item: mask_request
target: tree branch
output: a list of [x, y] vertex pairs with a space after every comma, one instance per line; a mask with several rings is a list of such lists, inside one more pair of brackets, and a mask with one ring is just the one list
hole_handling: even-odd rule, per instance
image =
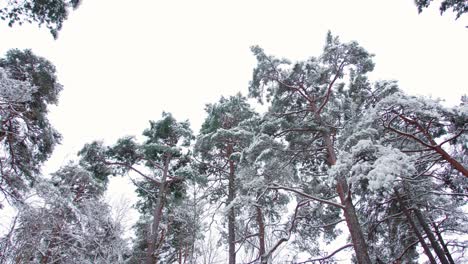
[[303, 262], [299, 262], [298, 264], [302, 264], [310, 262], [319, 262], [328, 259], [332, 257], [339, 252], [349, 247], [351, 247], [354, 245], [352, 244], [347, 244], [343, 246], [334, 251], [330, 254], [326, 256], [321, 258], [311, 259], [307, 260]]
[[344, 210], [345, 208], [343, 205], [327, 200], [310, 195], [296, 189], [295, 189], [288, 187], [277, 185], [276, 184], [273, 186], [266, 187], [269, 189], [280, 190], [284, 190], [296, 193], [297, 194], [309, 199], [323, 203], [333, 206], [337, 207]]
[[334, 84], [338, 78], [340, 74], [339, 74], [343, 69], [345, 62], [345, 60], [343, 60], [343, 61], [338, 68], [338, 70], [333, 79], [329, 85], [327, 89], [327, 92], [324, 100], [317, 111], [316, 114], [319, 115], [328, 102], [331, 94], [331, 90], [332, 90]]

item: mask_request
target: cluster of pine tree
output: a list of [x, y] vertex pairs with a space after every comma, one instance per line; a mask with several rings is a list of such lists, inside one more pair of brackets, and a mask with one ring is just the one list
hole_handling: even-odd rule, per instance
[[[78, 154], [78, 161], [70, 163], [51, 175], [43, 176], [40, 169], [62, 138], [47, 119], [48, 105], [57, 103], [62, 86], [58, 83], [53, 64], [29, 51], [11, 50], [0, 61], [0, 194], [3, 198], [0, 210], [8, 203], [18, 210], [9, 228], [0, 238], [0, 263], [244, 263], [334, 263], [337, 252], [348, 250], [349, 259], [356, 263], [420, 263], [421, 259], [429, 263], [455, 264], [464, 261], [467, 231], [466, 203], [468, 198], [468, 99], [465, 95], [457, 107], [445, 107], [438, 100], [405, 94], [394, 81], [371, 82], [368, 77], [374, 66], [372, 55], [355, 42], [343, 43], [329, 32], [321, 55], [296, 62], [268, 55], [259, 47], [251, 47], [257, 61], [246, 97], [240, 95], [225, 97], [206, 106], [206, 117], [197, 136], [193, 134], [188, 121], [179, 122], [168, 112], [143, 131], [143, 137], [123, 137], [110, 146], [98, 141], [86, 144]], [[102, 199], [111, 176], [130, 177], [137, 190], [139, 201], [135, 206], [140, 213], [133, 242], [123, 238], [124, 224], [111, 215], [111, 207]], [[71, 7], [77, 7], [79, 0], [49, 1], [48, 6], [40, 5], [43, 1], [28, 1], [0, 10], [0, 17], [12, 23], [31, 20], [46, 24], [55, 36]], [[261, 114], [250, 104], [248, 97], [268, 106], [268, 110]], [[430, 1], [419, 1], [424, 8]], [[58, 14], [46, 12], [49, 8]]]
[[[431, 263], [456, 263], [467, 245], [463, 237], [467, 235], [465, 210], [468, 172], [467, 138], [468, 104], [465, 96], [459, 106], [448, 108], [433, 99], [407, 95], [392, 81], [369, 82], [367, 75], [373, 68], [372, 56], [355, 42], [344, 43], [328, 33], [322, 55], [295, 63], [268, 55], [259, 47], [251, 48], [258, 61], [249, 88], [249, 96], [268, 106], [266, 113], [259, 114], [241, 94], [225, 98], [206, 106], [207, 116], [198, 135], [194, 135], [187, 121], [179, 122], [169, 113], [164, 113], [159, 121], [150, 121], [150, 127], [143, 132], [143, 140], [125, 136], [109, 147], [97, 141], [85, 145], [79, 153], [79, 162], [71, 163], [49, 177], [41, 177], [39, 167], [49, 156], [61, 137], [47, 121], [47, 105], [55, 102], [62, 87], [57, 82], [52, 64], [28, 51], [11, 50], [0, 63], [1, 127], [1, 193], [19, 209], [10, 230], [1, 240], [0, 263], [214, 263], [223, 259], [231, 263], [269, 263], [286, 260], [296, 263], [332, 263], [334, 255], [341, 250], [352, 248], [352, 258], [358, 263], [418, 263], [421, 254]], [[122, 238], [123, 225], [111, 217], [109, 206], [101, 199], [112, 175], [130, 176], [138, 190], [140, 219], [134, 227], [136, 239], [131, 244]], [[328, 253], [322, 245], [333, 243], [337, 249]], [[291, 254], [290, 260], [282, 257], [285, 251]], [[340, 239], [340, 233], [348, 234], [348, 239]]]

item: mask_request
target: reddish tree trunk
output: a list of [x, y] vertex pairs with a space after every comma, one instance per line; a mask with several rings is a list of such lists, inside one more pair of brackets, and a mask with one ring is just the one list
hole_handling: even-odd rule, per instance
[[[345, 177], [341, 176], [337, 180], [337, 192], [340, 198], [341, 203], [344, 207], [344, 215], [351, 237], [354, 249], [357, 257], [358, 263], [363, 264], [372, 264], [372, 263], [368, 254], [368, 248], [363, 235], [362, 231], [352, 200], [348, 187], [347, 181]], [[324, 132], [322, 136], [324, 141], [328, 156], [327, 159], [329, 167], [336, 164], [336, 155], [333, 142], [331, 136], [329, 132]]]
[[448, 260], [451, 264], [455, 264], [455, 263], [446, 244], [438, 227], [433, 221], [432, 224], [432, 225], [440, 243], [443, 248]]
[[410, 213], [406, 206], [405, 202], [401, 197], [397, 189], [395, 188], [394, 190], [401, 208], [406, 217], [409, 224], [410, 224], [411, 228], [417, 237], [420, 243], [423, 248], [425, 253], [429, 260], [431, 264], [436, 264], [436, 261], [430, 250], [428, 246], [425, 242], [423, 237], [421, 233], [418, 229], [415, 223], [412, 218]]
[[151, 231], [148, 235], [149, 237], [148, 241], [148, 245], [146, 257], [146, 264], [156, 264], [157, 261], [155, 255], [154, 256], [157, 241], [158, 239], [159, 227], [162, 216], [163, 203], [164, 203], [166, 187], [166, 182], [168, 173], [170, 157], [167, 157], [164, 164], [164, 168], [162, 177], [159, 188], [159, 191], [155, 207], [153, 213], [153, 221]]
[[468, 170], [460, 163], [456, 160], [441, 147], [440, 146], [436, 146], [435, 148], [434, 146], [435, 151], [441, 155], [444, 160], [445, 160], [457, 170], [462, 173], [465, 177], [468, 177]]
[[428, 238], [437, 256], [442, 264], [449, 264], [444, 252], [437, 241], [432, 231], [424, 219], [424, 217], [420, 211], [420, 210], [416, 208], [413, 210], [421, 226], [427, 235]]

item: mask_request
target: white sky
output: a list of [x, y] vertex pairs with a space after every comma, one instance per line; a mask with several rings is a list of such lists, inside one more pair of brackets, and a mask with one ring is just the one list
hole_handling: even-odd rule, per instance
[[148, 120], [160, 118], [162, 110], [171, 112], [179, 119], [189, 119], [196, 133], [204, 117], [204, 104], [217, 101], [221, 95], [231, 95], [239, 91], [245, 94], [256, 61], [248, 48], [256, 43], [271, 54], [296, 60], [319, 55], [328, 29], [345, 41], [355, 40], [375, 55], [376, 67], [373, 77], [377, 79], [396, 79], [409, 93], [428, 94], [446, 99], [451, 104], [456, 103], [463, 92], [467, 94], [468, 30], [468, 19], [455, 21], [452, 14], [438, 15], [438, 4], [418, 15], [412, 0], [324, 1], [168, 1], [146, 0], [121, 1], [115, 0], [83, 0], [83, 4], [71, 14], [57, 40], [53, 39], [44, 28], [40, 31], [35, 25], [9, 28], [3, 22], [0, 26], [0, 55], [12, 48], [31, 48], [35, 53], [48, 59], [56, 65], [60, 82], [65, 86], [58, 106], [51, 111], [50, 118], [56, 128], [63, 134], [64, 138], [45, 170], [52, 173], [86, 143], [96, 139], [104, 139], [110, 143], [123, 135], [139, 135], [148, 125]]
[[1, 57], [10, 48], [31, 48], [33, 52], [50, 60], [57, 68], [59, 79], [64, 86], [58, 107], [54, 107], [49, 115], [52, 122], [65, 138], [45, 168], [45, 172], [54, 172], [76, 153], [86, 143], [96, 139], [104, 139], [109, 143], [124, 135], [139, 135], [148, 125], [148, 120], [158, 120], [163, 110], [173, 113], [180, 120], [189, 118], [196, 133], [204, 117], [204, 104], [217, 101], [221, 95], [231, 95], [240, 91], [245, 95], [255, 61], [249, 49], [251, 45], [258, 44], [271, 54], [296, 60], [319, 55], [328, 29], [345, 41], [356, 40], [369, 51], [375, 54], [376, 69], [372, 76], [376, 79], [396, 79], [405, 90], [412, 94], [422, 94], [445, 98], [449, 104], [456, 104], [462, 93], [468, 93], [467, 81], [468, 43], [468, 19], [464, 18], [455, 21], [452, 14], [439, 15], [437, 2], [419, 16], [412, 0], [286, 1], [219, 1], [204, 1], [200, 0], [182, 1], [134, 0], [130, 1], [112, 0], [83, 0], [83, 4], [71, 14], [56, 41], [44, 28], [39, 30], [36, 25], [8, 28], [4, 22], [0, 23], [0, 51]]

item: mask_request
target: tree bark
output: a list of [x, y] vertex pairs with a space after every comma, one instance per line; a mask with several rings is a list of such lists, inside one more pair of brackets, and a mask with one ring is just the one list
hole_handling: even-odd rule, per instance
[[153, 217], [153, 221], [151, 231], [152, 232], [148, 234], [150, 238], [148, 240], [148, 246], [146, 254], [146, 264], [156, 264], [156, 259], [154, 253], [159, 231], [159, 227], [162, 216], [163, 203], [165, 198], [166, 184], [169, 166], [170, 161], [171, 157], [169, 156], [165, 159], [162, 178], [160, 183], [158, 196], [156, 201], [156, 205], [154, 206]]
[[198, 228], [196, 228], [198, 221], [197, 198], [197, 191], [195, 187], [193, 189], [193, 218], [192, 220], [195, 227], [194, 230], [194, 232], [192, 232], [192, 236], [190, 250], [190, 258], [189, 263], [193, 264], [195, 260], [195, 249], [196, 235], [198, 231]]
[[[235, 197], [235, 169], [234, 162], [231, 160], [228, 161], [229, 165], [228, 188], [228, 197], [227, 202], [228, 206], [231, 206], [228, 213], [228, 236], [229, 258], [229, 264], [236, 264], [236, 254], [235, 247], [236, 243], [235, 234], [235, 209], [232, 203]], [[233, 151], [231, 146], [228, 147], [227, 155], [229, 159]]]
[[[359, 264], [372, 264], [372, 263], [368, 254], [368, 248], [364, 238], [360, 224], [350, 195], [346, 178], [342, 176], [337, 179], [337, 192], [339, 196], [341, 203], [344, 207], [344, 215], [351, 237], [356, 256]], [[336, 154], [334, 149], [334, 145], [332, 141], [331, 134], [328, 132], [323, 132], [322, 135], [325, 145], [327, 152], [327, 161], [329, 166], [332, 166], [336, 164]]]
[[462, 173], [465, 177], [468, 177], [468, 170], [460, 163], [456, 160], [441, 147], [441, 146], [438, 145], [434, 147], [435, 151], [441, 155], [444, 160], [445, 160], [457, 170]]
[[424, 219], [424, 217], [418, 208], [413, 209], [415, 215], [426, 234], [437, 256], [442, 264], [449, 264], [449, 263], [444, 252], [437, 241], [432, 231]]
[[432, 225], [440, 243], [444, 250], [445, 254], [446, 255], [448, 260], [451, 264], [455, 264], [455, 263], [447, 246], [437, 225], [432, 221]]
[[260, 206], [256, 206], [256, 220], [258, 225], [259, 247], [259, 251], [260, 263], [262, 264], [266, 264], [268, 263], [268, 259], [265, 255], [266, 251], [265, 244], [265, 226], [263, 218], [263, 214], [262, 210]]
[[420, 243], [423, 248], [425, 253], [432, 264], [437, 264], [435, 259], [430, 250], [428, 246], [425, 242], [423, 237], [421, 233], [418, 229], [415, 223], [412, 218], [410, 213], [406, 206], [405, 202], [401, 197], [397, 189], [395, 187], [394, 190], [401, 208], [407, 219], [407, 220], [418, 239]]

